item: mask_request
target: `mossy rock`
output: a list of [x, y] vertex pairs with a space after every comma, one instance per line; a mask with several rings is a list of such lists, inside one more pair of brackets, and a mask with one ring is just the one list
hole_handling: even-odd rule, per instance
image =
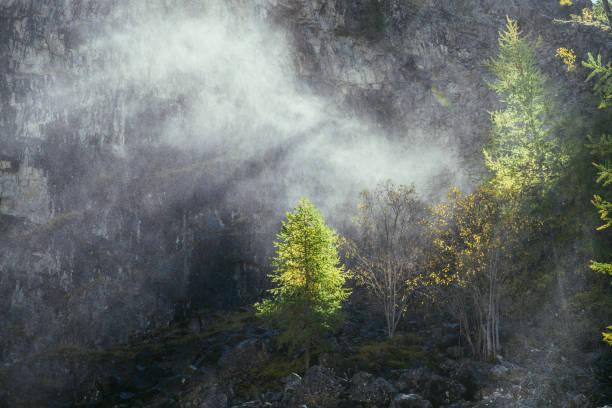
[[357, 348], [357, 355], [350, 358], [362, 367], [368, 370], [374, 370], [379, 371], [388, 368], [399, 369], [419, 365], [423, 365], [430, 366], [434, 365], [433, 357], [423, 345], [425, 341], [422, 337], [410, 334], [406, 335], [397, 334], [394, 337], [381, 342], [372, 342]]
[[250, 309], [246, 309], [238, 312], [224, 313], [217, 312], [211, 315], [213, 322], [199, 335], [206, 337], [214, 336], [223, 333], [241, 330], [245, 325], [256, 321], [255, 311]]
[[279, 389], [281, 385], [280, 380], [290, 374], [296, 372], [301, 372], [304, 367], [304, 363], [302, 359], [291, 359], [285, 355], [274, 355], [264, 363], [250, 370], [249, 375], [249, 382], [261, 389], [270, 390], [274, 390]]

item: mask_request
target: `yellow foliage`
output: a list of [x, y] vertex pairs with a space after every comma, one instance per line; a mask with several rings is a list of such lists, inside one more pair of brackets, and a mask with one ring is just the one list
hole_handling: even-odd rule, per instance
[[[612, 333], [608, 332], [604, 332], [602, 333], [603, 337], [603, 340], [607, 342], [608, 344], [612, 345]], [[611, 329], [612, 329], [612, 326], [609, 326], [606, 328]]]
[[573, 4], [571, 0], [560, 0], [560, 5], [565, 6], [571, 6]]
[[592, 23], [594, 20], [594, 15], [592, 11], [588, 8], [583, 8], [582, 11], [582, 20], [587, 23]]
[[555, 56], [558, 57], [562, 58], [563, 62], [563, 63], [567, 65], [567, 70], [572, 71], [576, 69], [575, 65], [576, 57], [575, 53], [573, 49], [568, 49], [564, 47], [561, 47], [557, 49]]
[[570, 13], [570, 17], [575, 21], [582, 24], [588, 25], [592, 25], [596, 24], [596, 19], [594, 14], [592, 10], [588, 8], [583, 8], [580, 16], [575, 15]]
[[[466, 194], [453, 187], [448, 191], [448, 201], [431, 208], [431, 217], [426, 221], [433, 251], [428, 258], [428, 274], [416, 278], [407, 285], [415, 287], [452, 286], [467, 288], [475, 284], [475, 281], [491, 273], [500, 274], [492, 270], [503, 260], [509, 261], [520, 244], [519, 233], [529, 227], [537, 229], [537, 223], [511, 210], [512, 203], [505, 201], [511, 197], [504, 197], [504, 204], [500, 204], [499, 197], [491, 190], [481, 186], [475, 193]], [[506, 262], [506, 270], [513, 262]]]

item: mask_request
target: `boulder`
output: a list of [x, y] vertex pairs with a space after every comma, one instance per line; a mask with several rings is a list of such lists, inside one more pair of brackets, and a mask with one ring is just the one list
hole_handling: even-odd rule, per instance
[[466, 389], [466, 393], [462, 396], [467, 400], [471, 400], [478, 387], [473, 371], [469, 364], [460, 363], [452, 359], [448, 359], [439, 365], [440, 372], [445, 376], [464, 386]]
[[503, 379], [507, 374], [509, 370], [508, 368], [500, 364], [501, 365], [495, 365], [495, 366], [491, 368], [490, 372], [493, 378], [498, 379]]
[[281, 401], [284, 395], [286, 395], [282, 392], [278, 392], [268, 391], [263, 394], [263, 400], [267, 402], [269, 402], [273, 404]]
[[390, 408], [432, 408], [431, 402], [416, 394], [397, 394], [393, 399]]
[[288, 397], [285, 406], [294, 407], [299, 407], [304, 404], [309, 407], [324, 406], [334, 406], [339, 402], [340, 396], [344, 389], [343, 381], [335, 375], [332, 369], [320, 366], [314, 366], [308, 369], [295, 389]]
[[402, 392], [418, 392], [423, 394], [423, 396], [436, 405], [448, 404], [463, 399], [467, 394], [467, 389], [462, 383], [447, 377], [434, 374], [430, 369], [423, 367], [415, 369], [404, 370], [401, 374], [396, 382], [397, 388]]
[[196, 387], [190, 392], [183, 396], [180, 400], [181, 406], [186, 406], [191, 405], [192, 407], [205, 408], [227, 408], [229, 400], [227, 396], [218, 384], [203, 384]]
[[515, 364], [508, 362], [502, 362], [504, 363], [493, 366], [490, 370], [490, 374], [493, 379], [506, 381], [514, 383], [520, 383], [523, 379], [528, 373], [525, 369]]
[[418, 367], [420, 368], [402, 370], [400, 375], [398, 379], [395, 384], [399, 391], [404, 392], [411, 391], [415, 391], [420, 388], [421, 388], [425, 381], [433, 375], [433, 372], [429, 368], [423, 367]]
[[299, 375], [295, 373], [292, 373], [282, 378], [280, 381], [284, 386], [283, 388], [284, 392], [290, 392], [295, 391], [302, 381], [302, 379]]
[[466, 387], [462, 384], [455, 381], [447, 377], [437, 375], [433, 375], [424, 385], [423, 391], [423, 395], [436, 405], [448, 404], [462, 399], [466, 393]]
[[239, 343], [239, 344], [223, 353], [218, 362], [221, 375], [225, 377], [246, 374], [252, 369], [260, 365], [269, 359], [269, 355], [264, 342], [258, 339], [248, 339]]
[[589, 399], [583, 394], [577, 394], [579, 395], [572, 396], [569, 406], [572, 408], [586, 407], [590, 405]]
[[379, 377], [374, 377], [372, 374], [364, 372], [359, 372], [353, 376], [350, 382], [349, 394], [352, 401], [361, 403], [365, 406], [387, 406], [390, 402], [393, 395], [397, 393], [397, 389], [393, 385], [383, 378]]

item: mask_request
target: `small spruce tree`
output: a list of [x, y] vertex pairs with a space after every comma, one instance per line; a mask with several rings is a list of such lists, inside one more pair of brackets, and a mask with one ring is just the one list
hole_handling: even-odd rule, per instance
[[276, 254], [272, 261], [274, 271], [268, 275], [276, 286], [268, 291], [271, 297], [255, 304], [259, 316], [269, 317], [285, 330], [279, 337], [279, 344], [288, 344], [290, 351], [300, 348], [304, 348], [305, 368], [309, 367], [310, 351], [321, 339], [324, 332], [336, 328], [342, 323], [341, 304], [350, 294], [350, 290], [343, 287], [348, 275], [343, 266], [339, 266], [340, 262], [338, 254], [339, 238], [335, 231], [326, 226], [320, 213], [309, 200], [303, 198], [293, 212], [288, 212], [275, 242]]

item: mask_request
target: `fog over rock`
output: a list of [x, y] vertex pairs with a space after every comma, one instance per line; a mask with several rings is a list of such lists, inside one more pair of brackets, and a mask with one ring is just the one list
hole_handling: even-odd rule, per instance
[[[475, 160], [488, 129], [488, 109], [496, 104], [482, 77], [488, 76], [484, 61], [496, 54], [497, 34], [507, 14], [518, 19], [524, 30], [546, 38], [542, 64], [553, 78], [563, 78], [565, 68], [553, 62], [555, 46], [571, 45], [579, 55], [611, 49], [609, 39], [588, 28], [553, 23], [553, 19], [581, 7], [561, 11], [554, 0], [383, 1], [376, 12], [368, 0], [106, 0], [0, 0], [0, 307], [7, 315], [0, 323], [0, 359], [7, 367], [58, 345], [102, 347], [126, 341], [131, 333], [163, 326], [197, 308], [244, 303], [262, 292], [273, 240], [285, 212], [301, 197], [309, 197], [332, 226], [342, 231], [348, 227], [360, 191], [387, 179], [413, 185], [428, 202], [437, 202], [452, 182], [469, 190]], [[15, 371], [24, 378], [15, 392], [26, 391], [33, 372]], [[586, 88], [580, 84], [565, 99], [574, 104]], [[73, 379], [57, 378], [60, 389]]]

